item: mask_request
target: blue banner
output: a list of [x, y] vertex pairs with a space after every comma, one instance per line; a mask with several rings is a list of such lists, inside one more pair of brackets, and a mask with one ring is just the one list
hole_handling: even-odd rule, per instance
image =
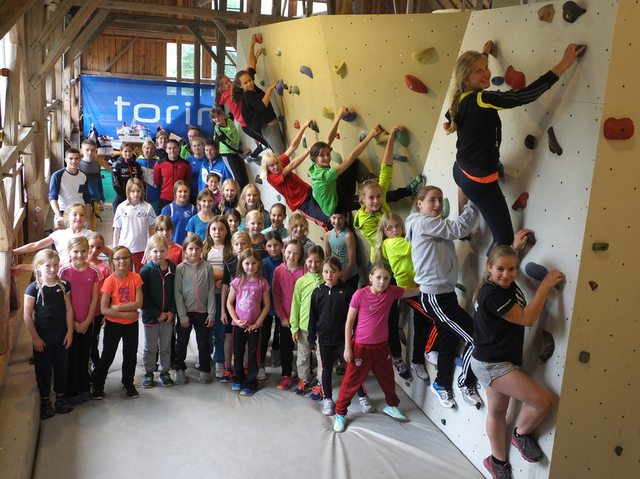
[[204, 137], [210, 137], [213, 123], [209, 118], [209, 111], [213, 107], [215, 86], [190, 83], [167, 82], [87, 76], [83, 75], [81, 79], [83, 106], [84, 136], [89, 137], [90, 123], [93, 123], [99, 134], [117, 138], [117, 131], [125, 122], [128, 127], [134, 121], [147, 127], [153, 138], [159, 124], [169, 132], [186, 139], [189, 124], [201, 128]]

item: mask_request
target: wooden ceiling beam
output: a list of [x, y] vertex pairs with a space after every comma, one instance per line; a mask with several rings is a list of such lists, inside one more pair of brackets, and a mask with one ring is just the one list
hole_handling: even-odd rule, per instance
[[0, 38], [4, 37], [18, 21], [31, 7], [35, 2], [35, 0], [6, 0], [0, 4]]
[[202, 36], [198, 30], [195, 26], [189, 25], [189, 29], [198, 43], [204, 48], [214, 61], [214, 62], [218, 62], [218, 54], [214, 53], [212, 49]]
[[213, 21], [206, 21], [192, 20], [180, 18], [175, 18], [146, 15], [133, 15], [113, 14], [114, 21], [125, 23], [138, 23], [140, 27], [146, 24], [183, 26], [187, 27], [191, 25], [199, 29], [208, 29], [217, 30], [217, 24]]
[[86, 0], [67, 26], [63, 33], [58, 39], [55, 44], [48, 53], [43, 63], [31, 77], [29, 81], [33, 88], [37, 88], [44, 80], [49, 71], [61, 57], [66, 50], [96, 9], [102, 0]]
[[30, 46], [36, 54], [38, 53], [51, 35], [62, 22], [73, 3], [73, 0], [64, 0], [57, 8], [53, 15], [48, 19], [44, 26], [42, 31], [32, 43]]
[[225, 24], [222, 20], [216, 19], [212, 19], [218, 28], [226, 38], [227, 40], [232, 46], [237, 51], [237, 31], [235, 35], [230, 32]]
[[[103, 32], [103, 36], [109, 36], [129, 38], [133, 36], [137, 36], [140, 38], [162, 40], [174, 42], [179, 41], [188, 43], [193, 42], [193, 36], [186, 28], [184, 31], [173, 28], [168, 31], [143, 31], [139, 28], [135, 29], [130, 28], [126, 29], [120, 29], [120, 24], [117, 25], [113, 24], [110, 28]], [[215, 39], [213, 36], [203, 35], [204, 38], [211, 43], [215, 43]]]
[[98, 9], [96, 13], [89, 23], [85, 27], [81, 33], [73, 41], [65, 55], [65, 66], [71, 63], [75, 60], [109, 27], [113, 20], [109, 15], [110, 11], [106, 9]]

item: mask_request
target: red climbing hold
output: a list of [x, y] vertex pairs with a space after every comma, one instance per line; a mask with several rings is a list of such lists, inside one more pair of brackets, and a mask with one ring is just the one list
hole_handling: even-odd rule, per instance
[[340, 139], [340, 134], [337, 132], [336, 131], [335, 138], [336, 139]]
[[256, 43], [261, 44], [263, 43], [263, 37], [261, 33], [255, 35]]
[[295, 129], [300, 129], [300, 124], [298, 120], [296, 119], [293, 126], [294, 126]]
[[405, 83], [409, 89], [415, 92], [424, 94], [428, 93], [428, 89], [422, 81], [416, 77], [411, 75], [405, 75]]
[[514, 90], [518, 90], [523, 89], [526, 85], [526, 81], [524, 73], [516, 70], [510, 65], [507, 69], [504, 76], [506, 84], [510, 86]]
[[592, 291], [598, 288], [598, 284], [597, 283], [593, 281], [589, 281], [589, 284], [592, 290]]
[[527, 202], [529, 198], [529, 194], [527, 192], [523, 192], [513, 204], [512, 209], [516, 211], [520, 209], [523, 209], [527, 207]]
[[607, 139], [622, 140], [630, 139], [634, 133], [634, 122], [629, 118], [616, 119], [611, 117], [606, 120], [604, 124], [604, 135]]

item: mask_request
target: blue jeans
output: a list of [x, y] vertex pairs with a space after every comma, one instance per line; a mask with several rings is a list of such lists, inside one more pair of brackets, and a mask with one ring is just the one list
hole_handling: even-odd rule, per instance
[[215, 293], [216, 306], [215, 323], [213, 327], [209, 328], [208, 335], [209, 333], [209, 345], [210, 349], [213, 353], [213, 358], [216, 363], [225, 363], [224, 346], [226, 331], [226, 326], [220, 319], [222, 310], [221, 299], [221, 293]]

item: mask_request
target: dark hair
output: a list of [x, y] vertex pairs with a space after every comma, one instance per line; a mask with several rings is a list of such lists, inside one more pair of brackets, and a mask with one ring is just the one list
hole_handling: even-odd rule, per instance
[[70, 156], [68, 155], [71, 154], [76, 154], [81, 155], [81, 153], [78, 149], [74, 148], [70, 148], [66, 151], [65, 156], [66, 157]]
[[171, 143], [175, 144], [179, 149], [180, 145], [178, 141], [174, 139], [169, 139], [167, 142], [167, 146], [170, 142]]
[[324, 142], [315, 142], [311, 147], [309, 156], [310, 156], [311, 161], [315, 163], [317, 157], [321, 152], [324, 148], [328, 148], [331, 153], [332, 149], [330, 145]]
[[205, 146], [214, 146], [217, 152], [219, 152], [219, 142], [214, 139], [206, 139], [204, 143]]
[[[213, 120], [215, 116], [219, 116], [221, 115], [226, 116], [226, 114], [224, 110], [221, 106], [217, 105], [211, 109], [209, 115], [210, 119]], [[216, 87], [216, 104], [220, 96], [217, 93], [217, 85]], [[222, 75], [225, 76], [227, 75]]]
[[313, 246], [309, 247], [305, 254], [305, 261], [313, 254], [318, 254], [320, 258], [321, 262], [325, 257], [324, 250], [321, 246], [317, 245], [311, 245]]
[[[221, 74], [216, 77], [215, 84], [215, 95], [214, 93], [215, 106], [210, 112], [210, 118], [213, 119], [212, 114], [214, 109], [218, 107], [221, 107], [220, 99], [223, 93], [221, 89], [221, 80], [226, 77], [228, 78], [226, 74]], [[224, 114], [224, 109], [223, 112]]]
[[283, 241], [280, 234], [276, 231], [268, 231], [264, 236], [263, 243], [266, 247], [266, 245], [270, 240], [275, 239], [280, 243], [281, 243], [282, 245]]
[[132, 144], [129, 142], [122, 142], [121, 144], [120, 151], [127, 147], [131, 148], [132, 150], [134, 149]]
[[251, 75], [247, 71], [243, 70], [236, 73], [232, 87], [232, 91], [231, 98], [232, 102], [236, 104], [241, 104], [243, 91], [241, 87], [240, 78], [246, 75]]
[[369, 274], [373, 274], [376, 270], [380, 269], [384, 269], [386, 271], [391, 275], [393, 274], [391, 268], [391, 266], [385, 261], [377, 261], [372, 264], [370, 268]]
[[324, 267], [324, 265], [328, 264], [334, 267], [339, 271], [337, 272], [342, 272], [342, 265], [340, 261], [334, 256], [330, 256], [326, 258], [325, 258], [322, 263], [322, 267]]
[[193, 243], [197, 245], [198, 247], [202, 249], [204, 245], [202, 240], [199, 236], [194, 234], [195, 235], [187, 236], [183, 242], [182, 247], [185, 252], [188, 246], [189, 245]]
[[218, 179], [219, 182], [221, 179], [220, 175], [217, 173], [213, 171], [212, 171], [208, 173], [206, 180], [208, 183], [208, 180], [214, 177]]
[[284, 204], [280, 203], [274, 203], [269, 210], [270, 213], [273, 208], [280, 208], [285, 215], [286, 217], [286, 208]]
[[81, 146], [88, 145], [95, 147], [97, 147], [97, 146], [96, 142], [92, 139], [90, 138], [88, 138], [83, 141], [82, 140]]

